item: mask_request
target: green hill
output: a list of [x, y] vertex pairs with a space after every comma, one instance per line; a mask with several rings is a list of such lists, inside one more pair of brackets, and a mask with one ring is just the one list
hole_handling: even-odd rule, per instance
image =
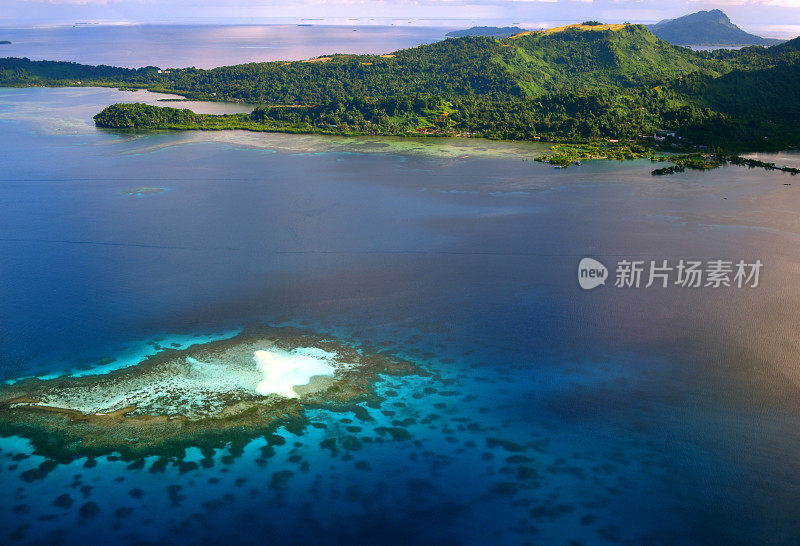
[[385, 55], [329, 55], [305, 61], [255, 63], [205, 70], [192, 68], [163, 70], [152, 67], [129, 69], [9, 58], [0, 60], [0, 85], [97, 85], [146, 88], [200, 99], [245, 101], [262, 105], [250, 115], [218, 116], [192, 116], [185, 111], [160, 111], [155, 107], [121, 107], [108, 109], [96, 118], [98, 125], [119, 128], [228, 129], [336, 133], [464, 135], [514, 139], [544, 139], [554, 141], [640, 140], [662, 128], [677, 132], [695, 144], [758, 147], [795, 146], [800, 144], [797, 128], [797, 68], [800, 64], [800, 38], [771, 48], [753, 46], [741, 49], [696, 52], [662, 41], [642, 25], [590, 23], [522, 33], [501, 40], [484, 37], [454, 38]]
[[683, 125], [684, 134], [709, 145], [730, 145], [732, 135], [740, 148], [776, 148], [797, 146], [800, 142], [800, 63], [751, 71], [736, 70], [718, 78], [694, 75], [678, 85], [684, 95], [691, 98], [691, 102], [716, 114], [688, 120]]
[[561, 91], [646, 85], [698, 71], [717, 75], [727, 70], [725, 64], [702, 56], [682, 48], [678, 48], [659, 39], [642, 25], [574, 25], [543, 31], [522, 33], [503, 42], [507, 47], [501, 50], [495, 60], [506, 68], [510, 76], [531, 96]]
[[659, 40], [641, 25], [573, 25], [548, 31], [526, 32], [501, 40], [484, 37], [454, 38], [385, 55], [328, 55], [307, 61], [255, 63], [204, 70], [191, 68], [160, 72], [153, 67], [136, 70], [7, 59], [0, 60], [0, 84], [40, 83], [67, 84], [69, 80], [112, 82], [143, 85], [165, 91], [187, 93], [192, 97], [274, 104], [317, 104], [334, 98], [395, 96], [423, 93], [447, 97], [478, 96], [498, 99], [533, 97], [553, 92], [644, 85], [696, 71], [717, 75], [729, 69], [727, 61], [704, 56]]
[[97, 124], [102, 127], [128, 129], [139, 127], [173, 126], [186, 125], [196, 122], [201, 117], [190, 110], [167, 107], [156, 107], [140, 104], [116, 104], [108, 107], [94, 117]]
[[774, 45], [781, 42], [780, 40], [770, 39], [747, 33], [731, 22], [727, 15], [718, 9], [707, 11], [701, 11], [670, 20], [664, 20], [649, 27], [653, 34], [670, 43], [678, 45], [716, 45], [729, 46], [752, 45]]

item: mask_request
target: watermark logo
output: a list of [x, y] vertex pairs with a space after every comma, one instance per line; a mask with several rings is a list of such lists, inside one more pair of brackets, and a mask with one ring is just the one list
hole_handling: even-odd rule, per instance
[[608, 269], [600, 262], [592, 258], [586, 257], [580, 261], [578, 268], [578, 280], [581, 287], [585, 290], [590, 290], [604, 284], [608, 276]]
[[[613, 284], [614, 288], [667, 288], [671, 286], [682, 288], [758, 288], [763, 264], [760, 260], [747, 261], [742, 259], [736, 260], [717, 259], [704, 261], [683, 259], [677, 260], [632, 260], [622, 259], [616, 265]], [[607, 268], [596, 259], [585, 257], [580, 262], [578, 268], [578, 280], [582, 289], [589, 290], [605, 284], [609, 276]]]

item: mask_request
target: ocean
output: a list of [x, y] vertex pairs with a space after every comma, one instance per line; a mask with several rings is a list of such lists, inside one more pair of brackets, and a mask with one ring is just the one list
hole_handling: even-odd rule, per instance
[[0, 57], [25, 57], [35, 60], [55, 60], [128, 67], [157, 66], [161, 68], [210, 68], [235, 64], [284, 60], [300, 60], [333, 53], [381, 54], [442, 40], [452, 28], [399, 26], [338, 26], [321, 24], [297, 25], [150, 25], [74, 25], [26, 28], [0, 28], [0, 40], [8, 40], [11, 44], [0, 45]]
[[[94, 128], [91, 115], [120, 100], [157, 103], [163, 95], [92, 88], [0, 89], [0, 380], [98, 372], [135, 364], [164, 347], [180, 348], [230, 336], [253, 324], [287, 325], [402, 357], [429, 371], [431, 376], [385, 376], [374, 385], [383, 402], [350, 414], [309, 407], [310, 426], [251, 440], [244, 449], [187, 450], [182, 457], [127, 462], [113, 455], [47, 463], [23, 437], [0, 438], [0, 475], [6, 492], [0, 505], [0, 543], [76, 544], [99, 540], [128, 544], [306, 543], [451, 544], [795, 544], [800, 538], [798, 494], [797, 329], [800, 183], [789, 174], [733, 167], [654, 178], [650, 161], [591, 161], [559, 170], [532, 160], [547, 150], [543, 144], [465, 139], [346, 137], [219, 132], [122, 133]], [[614, 274], [620, 261], [761, 260], [764, 265], [757, 288], [656, 286], [579, 288], [577, 266], [583, 257], [596, 258]], [[191, 103], [196, 112], [247, 106]], [[796, 152], [758, 158], [796, 163]], [[182, 53], [165, 66], [186, 64]]]

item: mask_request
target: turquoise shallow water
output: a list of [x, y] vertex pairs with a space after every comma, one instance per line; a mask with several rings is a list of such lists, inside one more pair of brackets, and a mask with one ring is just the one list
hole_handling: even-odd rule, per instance
[[[620, 380], [629, 366], [657, 368], [657, 364], [642, 361], [598, 362], [571, 363], [568, 370], [542, 371], [554, 363], [520, 362], [504, 352], [455, 354], [454, 347], [438, 347], [438, 352], [455, 358], [423, 358], [425, 341], [409, 341], [408, 330], [393, 331], [409, 356], [442, 374], [434, 379], [417, 377], [386, 379], [377, 390], [386, 399], [379, 409], [367, 408], [366, 417], [315, 410], [308, 412], [312, 424], [300, 435], [279, 429], [280, 444], [269, 448], [265, 439], [256, 439], [233, 457], [223, 449], [209, 459], [196, 450], [162, 468], [153, 457], [140, 466], [104, 458], [61, 465], [42, 479], [33, 479], [26, 473], [44, 460], [25, 456], [27, 449], [19, 439], [3, 440], [9, 486], [18, 484], [10, 512], [36, 523], [29, 528], [11, 524], [9, 530], [27, 539], [49, 541], [60, 533], [67, 542], [99, 535], [130, 541], [193, 543], [223, 540], [245, 540], [263, 532], [279, 543], [310, 542], [324, 536], [333, 542], [375, 540], [385, 543], [432, 542], [484, 543], [497, 540], [516, 544], [535, 539], [559, 543], [566, 537], [586, 543], [623, 540], [639, 542], [653, 535], [693, 543], [690, 514], [673, 496], [676, 465], [652, 446], [650, 439], [631, 438], [626, 416], [592, 420], [592, 426], [566, 417], [553, 407], [565, 391], [598, 388]], [[386, 348], [396, 347], [389, 337]]]
[[[300, 433], [280, 430], [279, 439], [254, 439], [242, 452], [189, 450], [183, 459], [129, 464], [110, 457], [78, 460], [31, 473], [44, 462], [19, 438], [0, 439], [2, 543], [75, 544], [99, 538], [122, 543], [214, 543], [268, 536], [276, 543], [450, 543], [635, 544], [797, 542], [797, 469], [796, 354], [798, 243], [796, 177], [735, 168], [664, 178], [652, 177], [650, 162], [593, 162], [561, 171], [530, 161], [542, 147], [472, 140], [330, 139], [295, 135], [209, 134], [120, 134], [95, 130], [86, 118], [124, 93], [112, 90], [0, 90], [0, 380], [130, 363], [138, 354], [226, 335], [255, 322], [293, 325], [404, 356], [434, 373], [431, 378], [386, 378], [375, 387], [386, 400], [360, 416], [310, 409], [313, 424]], [[614, 289], [579, 290], [576, 267], [583, 255], [600, 259], [759, 258], [766, 264], [760, 288], [753, 290]], [[166, 189], [156, 193], [130, 191], [142, 187]]]

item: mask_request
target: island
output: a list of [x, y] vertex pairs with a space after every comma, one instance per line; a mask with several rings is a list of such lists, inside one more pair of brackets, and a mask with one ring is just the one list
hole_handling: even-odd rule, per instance
[[421, 368], [407, 361], [301, 329], [258, 325], [228, 339], [193, 345], [184, 350], [166, 349], [136, 365], [98, 375], [66, 376], [50, 379], [26, 379], [0, 386], [0, 436], [16, 435], [31, 439], [36, 453], [57, 461], [114, 453], [130, 460], [152, 455], [179, 456], [188, 446], [210, 449], [231, 445], [240, 447], [256, 437], [272, 434], [279, 426], [297, 431], [310, 424], [305, 410], [315, 408], [352, 412], [366, 419], [363, 403], [375, 405], [381, 401], [372, 388], [382, 375], [427, 374]]
[[800, 143], [800, 37], [771, 47], [752, 46], [737, 50], [694, 51], [662, 41], [643, 25], [590, 22], [516, 34], [507, 38], [465, 36], [382, 55], [329, 55], [305, 61], [253, 63], [205, 70], [193, 68], [163, 70], [153, 66], [133, 69], [8, 58], [0, 60], [0, 86], [106, 86], [149, 89], [199, 100], [234, 101], [260, 104], [250, 114], [201, 115], [185, 109], [123, 104], [111, 105], [95, 116], [96, 126], [116, 130], [243, 130], [350, 135], [375, 135], [461, 137], [551, 142], [555, 152], [545, 159], [562, 167], [576, 160], [602, 157], [614, 159], [648, 158], [660, 154], [718, 153], [722, 156], [752, 151], [793, 149]]
[[12, 43], [12, 42], [5, 40], [0, 40], [0, 45], [7, 45]]
[[130, 188], [126, 193], [131, 196], [143, 196], [161, 193], [167, 190], [162, 187], [141, 186], [139, 187]]
[[706, 11], [700, 11], [674, 19], [663, 20], [656, 24], [647, 26], [655, 35], [664, 40], [677, 45], [737, 46], [758, 45], [775, 45], [782, 42], [782, 40], [766, 38], [745, 32], [733, 23], [725, 13], [718, 9]]
[[468, 29], [451, 31], [446, 34], [447, 37], [482, 36], [501, 38], [509, 37], [524, 31], [526, 29], [514, 26], [503, 27], [481, 26], [475, 26]]

